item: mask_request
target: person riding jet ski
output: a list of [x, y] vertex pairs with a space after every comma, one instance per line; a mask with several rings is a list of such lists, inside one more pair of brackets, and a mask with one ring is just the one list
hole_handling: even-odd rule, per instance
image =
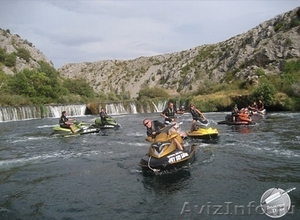
[[[161, 128], [162, 130], [165, 126], [164, 124], [156, 120], [152, 121], [146, 118], [146, 119], [143, 120], [143, 124], [146, 128], [146, 132], [147, 136], [146, 140], [150, 142], [154, 142], [156, 140], [156, 136], [161, 133]], [[171, 137], [172, 141], [174, 141], [176, 145], [179, 150], [183, 150], [182, 143], [183, 142], [181, 137], [180, 137], [179, 133], [173, 131], [173, 132], [169, 130], [168, 133], [169, 137], [167, 137], [168, 140], [170, 136]], [[172, 127], [171, 125], [170, 127]]]
[[162, 116], [165, 120], [165, 124], [169, 124], [169, 122], [171, 122], [175, 121], [176, 117], [175, 114], [183, 114], [183, 112], [181, 111], [176, 110], [174, 107], [174, 106], [173, 102], [169, 102], [168, 107], [161, 112], [160, 116]]
[[208, 124], [208, 122], [204, 115], [200, 112], [201, 111], [197, 109], [194, 104], [191, 104], [190, 107], [190, 112], [192, 116], [193, 119], [190, 132], [192, 132], [196, 130], [196, 122], [198, 121], [202, 124]]
[[[143, 171], [152, 170], [150, 171], [158, 172], [168, 170], [166, 171], [184, 167], [194, 161], [195, 153], [197, 146], [194, 144], [190, 145], [186, 143], [184, 145], [184, 151], [182, 145], [183, 145], [183, 141], [180, 135], [176, 132], [170, 130], [175, 124], [174, 122], [173, 124], [166, 126], [159, 130], [154, 130], [155, 134], [155, 137], [150, 139], [151, 143], [148, 153], [140, 160], [139, 164], [143, 169]], [[150, 120], [146, 119], [142, 122], [144, 122], [144, 126], [150, 127]]]
[[73, 122], [70, 121], [74, 119], [69, 119], [65, 116], [67, 115], [66, 111], [63, 111], [61, 116], [59, 122], [60, 127], [64, 128], [68, 128], [73, 132], [71, 133], [75, 133], [75, 130], [73, 126]]

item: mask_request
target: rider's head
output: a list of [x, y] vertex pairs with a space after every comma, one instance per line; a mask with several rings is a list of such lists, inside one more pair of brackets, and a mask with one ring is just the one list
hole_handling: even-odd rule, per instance
[[146, 118], [146, 119], [143, 120], [143, 125], [146, 127], [150, 128], [152, 125], [152, 124], [151, 120], [150, 120]]

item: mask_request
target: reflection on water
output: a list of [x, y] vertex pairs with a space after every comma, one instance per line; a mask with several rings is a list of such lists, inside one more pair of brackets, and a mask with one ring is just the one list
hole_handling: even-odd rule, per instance
[[174, 171], [165, 172], [156, 174], [153, 172], [143, 172], [143, 181], [142, 181], [145, 188], [145, 189], [149, 190], [153, 190], [157, 193], [172, 193], [184, 189], [188, 179], [189, 179], [191, 175], [189, 170], [183, 168], [178, 170]]
[[254, 126], [244, 125], [232, 125], [231, 128], [233, 132], [238, 132], [243, 134], [247, 134], [252, 132]]

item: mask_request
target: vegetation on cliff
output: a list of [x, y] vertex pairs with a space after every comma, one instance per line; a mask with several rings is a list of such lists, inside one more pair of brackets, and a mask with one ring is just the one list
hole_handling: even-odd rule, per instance
[[54, 69], [52, 63], [27, 40], [23, 40], [17, 35], [12, 35], [9, 30], [0, 30], [0, 105], [17, 105], [74, 103], [132, 101], [141, 104], [150, 100], [178, 100], [182, 103], [194, 103], [203, 111], [216, 111], [229, 110], [235, 103], [242, 107], [249, 105], [258, 99], [262, 99], [269, 110], [300, 110], [300, 7], [278, 16], [263, 23], [245, 33], [238, 35], [220, 43], [200, 46], [184, 51], [150, 57], [141, 57], [133, 60], [123, 61], [111, 60], [92, 63], [88, 62], [73, 64], [67, 64], [58, 70]]

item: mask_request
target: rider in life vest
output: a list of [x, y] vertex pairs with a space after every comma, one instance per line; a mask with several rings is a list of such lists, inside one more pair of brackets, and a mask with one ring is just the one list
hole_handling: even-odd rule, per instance
[[194, 104], [191, 104], [190, 107], [190, 112], [192, 116], [193, 119], [191, 127], [191, 132], [195, 130], [196, 130], [196, 122], [199, 121], [204, 124], [207, 124], [208, 122], [204, 115], [200, 112], [201, 111], [197, 109]]
[[181, 114], [184, 112], [178, 111], [174, 108], [174, 106], [173, 102], [169, 102], [168, 107], [165, 109], [164, 110], [160, 115], [160, 116], [164, 117], [165, 121], [165, 124], [169, 124], [169, 122], [171, 122], [175, 121], [176, 117], [175, 114]]

